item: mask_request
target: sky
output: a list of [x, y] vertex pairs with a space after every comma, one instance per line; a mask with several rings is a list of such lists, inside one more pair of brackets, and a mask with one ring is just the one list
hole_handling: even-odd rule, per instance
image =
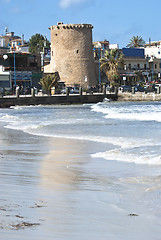
[[19, 35], [24, 34], [25, 40], [29, 40], [32, 35], [39, 33], [45, 36], [50, 40], [50, 32], [49, 27], [58, 23], [56, 22], [63, 22], [64, 24], [77, 23], [85, 23], [93, 25], [93, 41], [102, 41], [106, 39], [112, 44], [119, 44], [119, 48], [126, 47], [129, 41], [132, 36], [141, 36], [147, 43], [150, 37], [152, 42], [161, 40], [161, 30], [160, 26], [161, 18], [161, 0], [155, 0], [155, 2], [148, 0], [137, 0], [133, 1], [127, 0], [73, 0], [6, 0], [0, 0], [0, 35], [4, 35], [4, 30], [7, 25], [10, 32], [15, 32], [15, 35]]

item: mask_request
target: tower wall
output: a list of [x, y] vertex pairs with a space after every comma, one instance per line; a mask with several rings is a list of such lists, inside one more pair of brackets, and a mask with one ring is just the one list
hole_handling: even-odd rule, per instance
[[71, 85], [78, 84], [84, 87], [96, 85], [96, 76], [95, 72], [93, 56], [92, 41], [92, 30], [93, 26], [90, 24], [68, 24], [58, 23], [57, 25], [51, 26], [50, 31], [51, 29], [51, 57], [50, 68], [51, 72], [58, 71], [60, 76], [61, 80], [65, 82], [66, 85]]

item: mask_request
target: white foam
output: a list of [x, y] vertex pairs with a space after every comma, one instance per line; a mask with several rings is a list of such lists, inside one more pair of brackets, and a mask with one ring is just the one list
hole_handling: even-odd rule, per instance
[[151, 105], [153, 106], [138, 106], [140, 105], [135, 106], [121, 107], [117, 108], [117, 106], [101, 104], [100, 103], [92, 106], [91, 105], [92, 111], [103, 113], [105, 116], [105, 118], [112, 119], [122, 119], [129, 120], [148, 121], [154, 121], [161, 122], [161, 108]]
[[55, 121], [46, 119], [28, 119], [7, 114], [0, 118], [0, 120], [8, 123], [10, 123], [4, 127], [6, 128], [20, 130], [33, 135], [43, 136], [50, 137], [55, 137], [73, 139], [79, 140], [92, 141], [102, 143], [112, 144], [112, 145], [121, 147], [122, 148], [132, 148], [144, 146], [151, 146], [151, 145], [153, 141], [153, 145], [159, 145], [158, 142], [150, 139], [144, 139], [144, 142], [143, 140], [139, 138], [117, 137], [109, 137], [99, 136], [95, 135], [95, 136], [83, 134], [84, 135], [74, 135], [74, 133], [68, 134], [58, 134], [53, 131], [55, 130], [49, 132], [49, 130], [45, 127], [53, 125], [72, 124], [87, 124], [91, 123], [92, 120], [89, 119], [89, 121], [84, 122], [83, 119], [60, 119], [59, 121]]
[[[111, 145], [120, 147], [122, 149], [137, 148], [147, 146], [156, 146], [160, 145], [156, 140], [156, 143], [153, 139], [153, 145], [151, 139], [147, 139], [143, 141], [142, 140], [142, 139], [133, 138], [113, 137], [92, 136], [90, 135], [77, 135], [61, 134], [57, 134], [53, 132], [44, 132], [46, 131], [42, 128], [46, 125], [37, 125], [31, 124], [29, 125], [13, 126], [9, 125], [5, 127], [9, 128], [13, 128], [19, 130], [21, 130], [29, 134], [46, 137], [48, 137], [63, 138], [76, 140], [91, 141], [95, 142], [111, 144]], [[36, 129], [35, 130], [35, 131], [32, 130]]]
[[10, 109], [21, 110], [23, 108], [20, 106], [10, 106]]
[[159, 155], [149, 155], [143, 154], [145, 155], [140, 155], [132, 153], [131, 154], [129, 153], [120, 151], [120, 149], [114, 149], [109, 151], [96, 153], [91, 155], [92, 157], [97, 158], [103, 158], [107, 160], [116, 161], [120, 161], [124, 162], [140, 164], [157, 165], [161, 165], [161, 156]]
[[10, 123], [17, 121], [18, 119], [18, 117], [16, 116], [5, 114], [7, 115], [4, 115], [0, 117], [0, 121], [7, 122], [12, 122]]

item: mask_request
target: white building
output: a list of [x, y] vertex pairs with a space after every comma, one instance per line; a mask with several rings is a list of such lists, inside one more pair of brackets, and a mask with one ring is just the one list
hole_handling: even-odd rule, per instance
[[144, 50], [145, 48], [145, 56], [152, 57], [156, 58], [161, 59], [161, 41], [154, 41], [156, 42], [151, 42], [147, 44], [146, 43]]
[[5, 49], [5, 52], [13, 52], [15, 49], [15, 52], [28, 53], [29, 53], [29, 48], [27, 44], [24, 39], [24, 37], [23, 33], [21, 37], [17, 36], [14, 35], [14, 32], [6, 32], [4, 36], [0, 36], [0, 47], [1, 49]]
[[109, 44], [109, 49], [119, 49], [119, 44]]
[[12, 89], [14, 85], [24, 85], [24, 87], [32, 85], [32, 72], [30, 71], [7, 71], [4, 69], [6, 68], [1, 65], [0, 66], [0, 87], [1, 87], [7, 90], [11, 90]]
[[4, 71], [4, 68], [1, 64], [0, 67], [0, 85], [1, 87], [7, 89], [5, 90], [10, 90], [12, 88], [11, 77], [11, 72], [9, 71]]

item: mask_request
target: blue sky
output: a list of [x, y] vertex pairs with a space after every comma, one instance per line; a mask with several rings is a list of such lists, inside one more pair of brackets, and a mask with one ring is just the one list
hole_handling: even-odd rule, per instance
[[10, 0], [0, 0], [0, 34], [4, 34], [4, 29], [6, 25], [9, 29], [9, 31], [14, 31], [16, 35], [24, 34], [27, 41], [32, 35], [38, 33], [46, 35], [50, 41], [50, 32], [48, 29], [51, 25], [55, 25], [59, 22], [64, 22], [65, 24], [72, 23], [88, 23], [93, 25], [93, 41], [100, 41], [105, 39], [109, 40], [111, 44], [118, 43], [121, 48], [126, 46], [133, 35], [137, 35], [142, 36], [145, 41], [148, 42], [149, 38], [153, 41], [161, 40], [161, 30], [160, 26], [161, 18], [161, 0], [156, 0], [153, 2], [149, 0], [136, 0], [134, 1], [124, 0], [80, 0]]

